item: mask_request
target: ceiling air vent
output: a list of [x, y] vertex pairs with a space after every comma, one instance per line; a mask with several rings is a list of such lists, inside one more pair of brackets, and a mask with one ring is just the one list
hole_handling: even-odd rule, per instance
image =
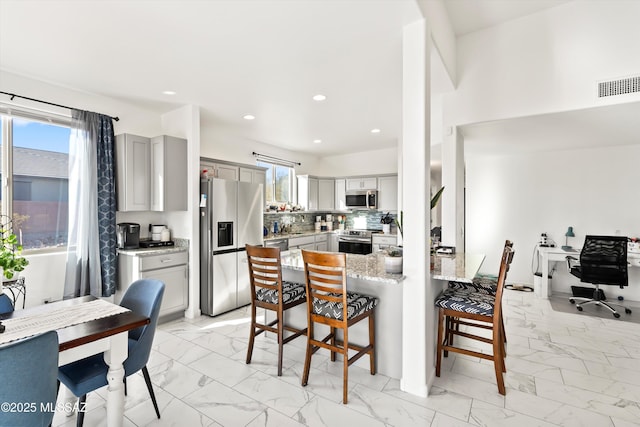
[[598, 84], [598, 97], [601, 98], [606, 97], [640, 92], [640, 76], [600, 82]]

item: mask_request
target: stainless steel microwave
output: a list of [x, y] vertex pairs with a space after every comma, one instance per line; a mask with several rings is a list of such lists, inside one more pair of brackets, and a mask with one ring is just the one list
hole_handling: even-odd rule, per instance
[[345, 197], [345, 204], [348, 209], [377, 209], [378, 190], [347, 190]]

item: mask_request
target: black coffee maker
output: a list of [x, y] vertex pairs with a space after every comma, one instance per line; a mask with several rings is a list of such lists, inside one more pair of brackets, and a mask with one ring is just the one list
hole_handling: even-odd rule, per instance
[[134, 223], [117, 223], [117, 247], [120, 249], [134, 249], [139, 248], [140, 232], [140, 224]]

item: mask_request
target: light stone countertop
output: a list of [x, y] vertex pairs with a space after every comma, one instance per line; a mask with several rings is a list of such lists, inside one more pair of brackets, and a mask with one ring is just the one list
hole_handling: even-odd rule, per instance
[[433, 263], [431, 270], [431, 277], [436, 279], [448, 281], [455, 281], [471, 283], [473, 279], [479, 270], [484, 260], [485, 256], [481, 254], [457, 253], [453, 255], [440, 255], [430, 256]]
[[294, 238], [299, 237], [312, 236], [326, 234], [333, 234], [343, 230], [333, 230], [331, 231], [310, 231], [291, 233], [280, 233], [276, 234], [270, 233], [262, 239], [265, 241], [288, 238]]
[[[374, 253], [366, 255], [350, 254], [346, 254], [347, 260], [347, 277], [356, 278], [373, 282], [393, 284], [399, 284], [404, 280], [405, 276], [401, 274], [394, 274], [385, 272], [383, 255]], [[283, 269], [289, 269], [293, 270], [304, 271], [304, 265], [302, 257], [301, 250], [297, 249], [281, 252], [281, 264]]]
[[136, 256], [140, 256], [140, 257], [157, 255], [184, 252], [188, 250], [188, 247], [176, 246], [168, 246], [166, 247], [145, 248], [131, 249], [118, 249], [119, 254]]
[[[331, 231], [310, 231], [291, 233], [282, 233], [274, 234], [270, 232], [268, 235], [263, 238], [264, 241], [280, 239], [289, 238], [294, 238], [299, 237], [320, 235], [325, 234], [344, 234], [350, 230], [343, 230], [335, 229]], [[383, 236], [387, 237], [389, 236], [393, 237], [397, 237], [397, 233], [384, 233], [380, 232], [373, 235], [378, 236]]]
[[188, 251], [189, 247], [189, 240], [181, 238], [173, 238], [174, 246], [165, 246], [150, 248], [122, 249], [118, 249], [118, 254], [134, 256], [149, 256], [174, 253]]

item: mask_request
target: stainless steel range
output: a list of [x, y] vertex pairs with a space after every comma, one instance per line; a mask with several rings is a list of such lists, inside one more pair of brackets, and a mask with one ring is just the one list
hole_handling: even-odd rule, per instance
[[338, 238], [339, 252], [358, 254], [368, 254], [372, 253], [372, 234], [380, 231], [362, 230], [347, 230], [340, 234]]

